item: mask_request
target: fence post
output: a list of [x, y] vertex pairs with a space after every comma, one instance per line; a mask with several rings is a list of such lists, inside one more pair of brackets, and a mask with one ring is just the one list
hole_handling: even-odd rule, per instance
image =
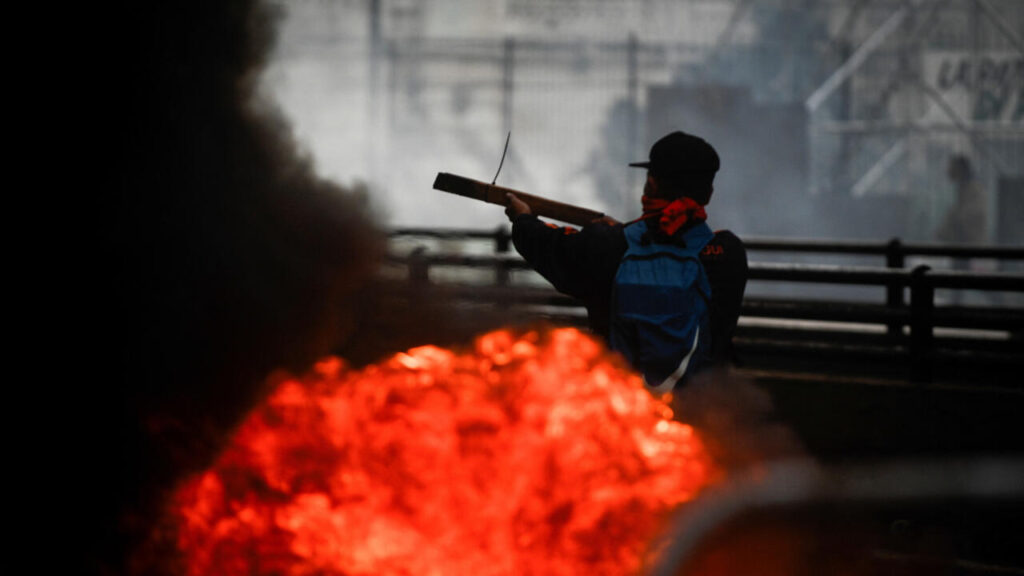
[[639, 99], [638, 95], [639, 91], [639, 46], [636, 34], [631, 31], [628, 36], [627, 53], [627, 91], [629, 102], [627, 146], [629, 158], [638, 152], [639, 129], [638, 124]]
[[[886, 266], [891, 269], [899, 269], [904, 267], [905, 263], [905, 259], [902, 244], [899, 238], [892, 238], [889, 242], [886, 248]], [[904, 286], [898, 282], [894, 282], [887, 285], [886, 302], [887, 307], [891, 310], [897, 310], [902, 308], [905, 304], [904, 297]], [[888, 333], [890, 337], [897, 337], [901, 335], [903, 323], [894, 321], [888, 324]]]
[[[495, 252], [499, 254], [509, 252], [510, 235], [506, 231], [505, 226], [499, 226], [495, 232]], [[505, 287], [509, 284], [510, 274], [508, 267], [504, 261], [500, 261], [495, 264], [495, 282], [496, 286]]]
[[510, 246], [510, 239], [511, 237], [504, 226], [499, 226], [496, 230], [494, 235], [495, 243], [495, 251], [498, 253], [508, 253]]
[[911, 380], [915, 382], [930, 382], [932, 378], [934, 287], [930, 284], [927, 274], [930, 266], [922, 265], [914, 268], [911, 274], [911, 317], [909, 350], [911, 366]]
[[499, 261], [495, 263], [495, 285], [499, 287], [504, 287], [508, 286], [510, 278], [510, 274], [506, 261]]
[[409, 256], [408, 265], [408, 278], [410, 286], [415, 293], [419, 293], [421, 289], [425, 287], [430, 283], [429, 278], [429, 261], [426, 255], [426, 248], [421, 246], [414, 249]]

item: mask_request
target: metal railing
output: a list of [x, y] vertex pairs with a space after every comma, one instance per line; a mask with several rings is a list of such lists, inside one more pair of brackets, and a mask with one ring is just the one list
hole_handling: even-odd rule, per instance
[[[915, 256], [930, 256], [960, 258], [990, 258], [1000, 260], [1024, 260], [1024, 247], [990, 246], [971, 246], [947, 244], [905, 243], [896, 238], [886, 241], [835, 240], [756, 237], [744, 237], [743, 241], [748, 251], [762, 251], [883, 256], [887, 268], [903, 268], [908, 257]], [[460, 240], [491, 240], [494, 245], [494, 252], [499, 254], [509, 252], [511, 248], [511, 233], [505, 225], [492, 230], [404, 228], [395, 229], [389, 234], [392, 238], [415, 237]]]
[[[748, 251], [778, 251], [881, 255], [885, 257], [886, 267], [750, 262], [749, 280], [860, 286], [880, 286], [886, 288], [886, 301], [881, 305], [841, 302], [817, 302], [746, 297], [741, 312], [743, 316], [854, 323], [876, 323], [886, 326], [886, 338], [879, 346], [901, 346], [909, 363], [911, 380], [932, 381], [936, 349], [935, 328], [962, 328], [1004, 331], [1017, 336], [1024, 333], [1024, 309], [1008, 307], [989, 309], [936, 306], [935, 293], [937, 289], [960, 289], [1024, 293], [1024, 274], [992, 272], [988, 273], [936, 270], [925, 265], [903, 268], [907, 256], [933, 256], [993, 258], [1001, 260], [1024, 259], [1024, 248], [981, 246], [977, 247], [904, 244], [899, 241], [871, 242], [764, 239], [744, 239]], [[495, 255], [432, 254], [421, 247], [404, 256], [391, 255], [389, 262], [407, 267], [410, 286], [417, 290], [430, 283], [430, 269], [440, 267], [451, 267], [493, 271], [493, 283], [488, 286], [452, 287], [456, 296], [467, 300], [515, 305], [579, 308], [579, 302], [546, 289], [513, 285], [510, 278], [513, 271], [530, 269], [526, 262], [510, 253], [510, 236], [505, 228], [493, 231], [404, 229], [394, 231], [393, 237], [426, 237], [450, 240], [489, 240], [494, 242]], [[1023, 347], [1019, 359], [1024, 362]]]

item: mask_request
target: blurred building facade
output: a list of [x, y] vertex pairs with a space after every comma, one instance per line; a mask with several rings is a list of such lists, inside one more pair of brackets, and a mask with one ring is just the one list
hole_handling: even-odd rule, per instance
[[[390, 222], [399, 225], [483, 227], [502, 221], [501, 212], [429, 194], [434, 172], [449, 171], [490, 181], [497, 167], [506, 133], [512, 131], [512, 145], [498, 183], [605, 210], [620, 219], [634, 216], [642, 175], [625, 164], [644, 157], [651, 141], [677, 127], [711, 135], [724, 160], [718, 194], [711, 206], [716, 225], [749, 234], [811, 236], [883, 237], [928, 240], [955, 196], [945, 171], [949, 156], [962, 153], [972, 159], [991, 214], [1009, 213], [1024, 200], [1019, 184], [1024, 171], [1024, 3], [1011, 0], [758, 0], [313, 0], [281, 2], [284, 18], [277, 55], [265, 78], [266, 89], [283, 107], [324, 175], [343, 181], [368, 180]], [[989, 241], [1017, 242], [997, 217], [984, 224]]]

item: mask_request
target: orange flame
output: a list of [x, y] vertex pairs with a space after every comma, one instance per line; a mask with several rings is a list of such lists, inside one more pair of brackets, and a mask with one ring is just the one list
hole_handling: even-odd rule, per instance
[[213, 467], [179, 488], [172, 505], [186, 574], [506, 575], [628, 574], [640, 571], [645, 549], [668, 510], [689, 499], [708, 482], [712, 464], [690, 426], [673, 421], [669, 405], [645, 392], [639, 379], [591, 338], [571, 328], [532, 333], [518, 337], [505, 330], [480, 336], [472, 353], [461, 354], [431, 346], [416, 348], [356, 372], [336, 358], [321, 360], [307, 378], [284, 381], [264, 404], [251, 413]]

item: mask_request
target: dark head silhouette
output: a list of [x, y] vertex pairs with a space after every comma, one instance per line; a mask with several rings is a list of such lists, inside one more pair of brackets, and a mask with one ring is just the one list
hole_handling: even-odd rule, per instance
[[649, 177], [657, 181], [657, 194], [662, 197], [671, 199], [683, 196], [692, 198], [700, 205], [709, 204], [713, 190], [713, 181], [720, 167], [720, 158], [713, 146], [701, 137], [679, 131], [675, 131], [659, 139], [651, 148], [648, 161], [629, 163], [633, 167], [647, 168]]

